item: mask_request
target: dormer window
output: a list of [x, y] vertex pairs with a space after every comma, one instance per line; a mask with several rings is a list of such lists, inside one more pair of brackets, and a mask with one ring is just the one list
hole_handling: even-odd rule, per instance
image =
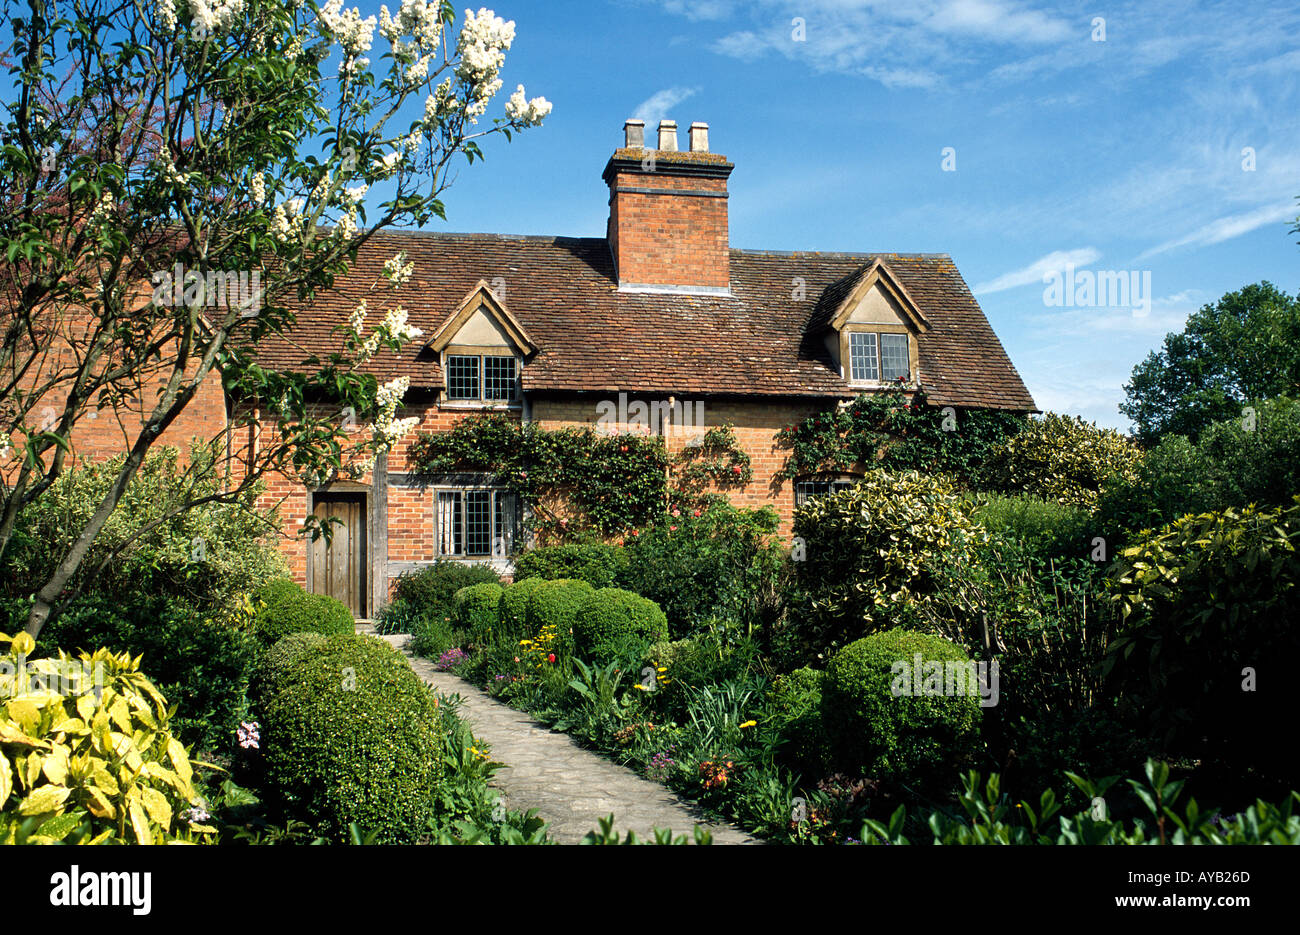
[[849, 333], [850, 367], [850, 380], [855, 383], [891, 382], [899, 379], [908, 380], [910, 373], [909, 336], [905, 333], [885, 333], [854, 331]]
[[854, 281], [825, 324], [826, 347], [842, 375], [851, 386], [866, 389], [919, 382], [920, 356], [918, 342], [930, 326], [907, 291], [884, 262], [878, 259], [872, 261], [854, 275]]
[[517, 384], [518, 365], [515, 356], [483, 354], [447, 354], [446, 381], [448, 398], [452, 400], [492, 402], [510, 402], [518, 399]]
[[443, 401], [461, 408], [473, 408], [480, 405], [513, 407], [522, 404], [521, 372], [525, 362], [537, 349], [520, 324], [486, 283], [482, 279], [430, 339], [427, 350], [440, 355], [443, 367], [445, 386]]

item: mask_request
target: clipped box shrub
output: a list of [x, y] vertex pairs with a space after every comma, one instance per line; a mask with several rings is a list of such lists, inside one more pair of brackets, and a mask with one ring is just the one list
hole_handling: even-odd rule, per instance
[[190, 808], [198, 800], [188, 753], [169, 728], [169, 702], [140, 670], [138, 658], [105, 650], [34, 660], [27, 658], [35, 647], [28, 635], [0, 636], [0, 788], [0, 844], [119, 843], [216, 842], [216, 829], [198, 822]]
[[853, 642], [838, 652], [828, 665], [823, 686], [822, 708], [835, 759], [845, 770], [860, 770], [867, 775], [939, 792], [955, 782], [960, 770], [969, 764], [977, 749], [980, 711], [979, 694], [973, 689], [960, 694], [933, 694], [925, 681], [909, 678], [910, 684], [903, 685], [896, 664], [912, 673], [919, 653], [921, 675], [927, 676], [926, 663], [940, 663], [947, 680], [950, 662], [954, 670], [971, 672], [970, 659], [960, 647], [938, 636], [894, 628]]
[[655, 602], [626, 590], [615, 588], [602, 588], [587, 596], [578, 607], [573, 622], [574, 649], [583, 658], [603, 660], [635, 654], [638, 659], [648, 646], [668, 638], [667, 617]]
[[328, 595], [311, 594], [290, 579], [277, 579], [261, 587], [255, 594], [255, 602], [259, 603], [254, 622], [256, 632], [265, 645], [269, 646], [291, 633], [314, 632], [329, 636], [355, 632], [355, 622], [350, 611], [345, 605]]
[[804, 666], [774, 679], [767, 699], [768, 719], [781, 739], [781, 755], [811, 780], [826, 773], [831, 761], [830, 743], [823, 719], [822, 708], [823, 687], [826, 675], [825, 671]]
[[264, 653], [255, 671], [250, 686], [250, 691], [255, 697], [259, 697], [281, 678], [285, 670], [305, 654], [321, 649], [327, 642], [327, 637], [319, 633], [301, 632], [287, 635], [278, 641]]
[[525, 620], [528, 633], [533, 636], [540, 634], [545, 627], [553, 627], [556, 639], [564, 646], [572, 645], [571, 632], [578, 609], [582, 603], [595, 589], [585, 581], [573, 579], [560, 579], [546, 582], [534, 589], [529, 598]]
[[531, 577], [517, 580], [503, 589], [498, 608], [499, 629], [505, 638], [519, 639], [527, 636], [527, 611], [528, 603], [534, 591], [544, 583], [544, 579], [537, 577]]
[[454, 610], [456, 592], [465, 587], [486, 583], [500, 583], [500, 576], [487, 565], [442, 559], [415, 572], [404, 572], [394, 584], [393, 599], [407, 602], [418, 616], [439, 618], [451, 618]]
[[621, 547], [606, 544], [566, 544], [538, 548], [523, 553], [516, 562], [515, 571], [517, 579], [538, 578], [548, 580], [572, 578], [586, 581], [595, 588], [611, 587], [615, 584], [629, 560]]
[[476, 640], [485, 639], [498, 624], [499, 605], [505, 589], [498, 583], [484, 583], [465, 587], [456, 592], [452, 620], [453, 627], [461, 630]]
[[258, 704], [266, 788], [278, 796], [286, 811], [335, 841], [346, 841], [350, 822], [382, 843], [411, 843], [425, 832], [443, 777], [441, 717], [433, 695], [397, 652], [380, 640], [365, 635], [347, 634], [328, 637], [323, 644], [298, 642], [281, 650], [282, 666], [265, 669]]

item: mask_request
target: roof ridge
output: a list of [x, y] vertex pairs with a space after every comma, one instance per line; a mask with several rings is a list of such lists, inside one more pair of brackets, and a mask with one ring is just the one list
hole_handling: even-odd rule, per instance
[[[546, 243], [605, 242], [607, 238], [599, 236], [541, 235], [483, 232], [437, 231], [432, 230], [388, 228], [378, 232], [375, 236], [417, 237], [435, 239]], [[834, 259], [869, 259], [890, 257], [912, 259], [951, 259], [951, 254], [942, 252], [936, 253], [885, 251], [843, 251], [785, 250], [729, 247], [729, 253], [751, 256], [795, 257], [816, 257]]]
[[951, 259], [951, 253], [920, 253], [889, 251], [865, 252], [827, 251], [801, 250], [794, 251], [732, 247], [730, 252], [754, 256], [795, 257], [820, 257], [836, 259], [855, 259], [894, 258]]

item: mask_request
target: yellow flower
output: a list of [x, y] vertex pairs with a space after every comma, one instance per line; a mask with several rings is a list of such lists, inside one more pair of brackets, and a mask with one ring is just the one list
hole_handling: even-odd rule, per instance
[[758, 725], [756, 720], [749, 720], [740, 724], [739, 727], [740, 729], [744, 729]]

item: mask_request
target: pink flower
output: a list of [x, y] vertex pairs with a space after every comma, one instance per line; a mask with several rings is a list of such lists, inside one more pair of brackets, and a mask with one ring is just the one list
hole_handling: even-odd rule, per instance
[[246, 749], [258, 749], [260, 738], [260, 725], [256, 722], [242, 722], [237, 730], [237, 736], [240, 747]]
[[670, 527], [670, 531], [675, 531], [678, 527], [675, 525], [671, 525]]
[[692, 516], [699, 517], [701, 514], [701, 510], [697, 508], [693, 512]]

